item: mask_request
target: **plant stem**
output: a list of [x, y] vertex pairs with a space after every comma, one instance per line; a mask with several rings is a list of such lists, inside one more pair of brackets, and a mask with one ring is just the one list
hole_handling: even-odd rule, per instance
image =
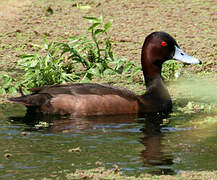
[[99, 62], [101, 56], [100, 52], [100, 48], [98, 43], [93, 29], [92, 30], [92, 31], [91, 35], [92, 33], [92, 38], [95, 44], [97, 49], [97, 53], [98, 57], [97, 58], [97, 62]]

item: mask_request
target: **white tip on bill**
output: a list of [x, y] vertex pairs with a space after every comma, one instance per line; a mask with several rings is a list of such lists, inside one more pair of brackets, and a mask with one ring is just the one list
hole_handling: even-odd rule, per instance
[[200, 60], [188, 55], [182, 50], [176, 46], [175, 47], [175, 52], [173, 58], [176, 60], [180, 61], [184, 63], [193, 64], [201, 64], [201, 61]]

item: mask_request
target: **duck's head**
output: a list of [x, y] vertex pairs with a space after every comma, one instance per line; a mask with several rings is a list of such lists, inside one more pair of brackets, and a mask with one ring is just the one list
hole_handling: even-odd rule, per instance
[[200, 60], [186, 54], [179, 46], [174, 38], [167, 33], [163, 32], [154, 32], [152, 33], [146, 37], [142, 50], [142, 62], [143, 70], [145, 70], [146, 74], [154, 75], [159, 74], [160, 74], [162, 65], [165, 61], [173, 59], [176, 60], [189, 64], [201, 64]]

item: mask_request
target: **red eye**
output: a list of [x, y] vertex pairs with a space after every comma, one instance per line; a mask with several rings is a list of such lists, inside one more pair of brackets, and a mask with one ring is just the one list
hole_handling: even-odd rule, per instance
[[161, 42], [162, 47], [163, 46], [167, 46], [167, 44], [164, 40], [163, 42]]

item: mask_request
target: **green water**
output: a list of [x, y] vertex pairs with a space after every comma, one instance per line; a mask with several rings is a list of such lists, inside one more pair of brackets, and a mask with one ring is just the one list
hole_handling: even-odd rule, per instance
[[[217, 158], [216, 124], [201, 128], [183, 125], [182, 122], [188, 121], [187, 117], [163, 117], [159, 115], [151, 115], [141, 118], [133, 116], [102, 117], [82, 118], [52, 117], [43, 117], [31, 116], [23, 118], [16, 118], [24, 116], [25, 109], [17, 105], [6, 104], [1, 106], [0, 117], [0, 179], [40, 179], [44, 177], [53, 178], [57, 176], [64, 178], [67, 172], [72, 172], [78, 169], [87, 169], [102, 166], [112, 169], [114, 165], [119, 165], [122, 172], [131, 175], [138, 175], [141, 173], [148, 172], [154, 174], [176, 174], [183, 170], [194, 170], [198, 171], [205, 170], [217, 170]], [[79, 147], [80, 152], [73, 152], [74, 149]], [[164, 123], [161, 121], [166, 118], [170, 122]], [[43, 121], [48, 123], [39, 123]]]

